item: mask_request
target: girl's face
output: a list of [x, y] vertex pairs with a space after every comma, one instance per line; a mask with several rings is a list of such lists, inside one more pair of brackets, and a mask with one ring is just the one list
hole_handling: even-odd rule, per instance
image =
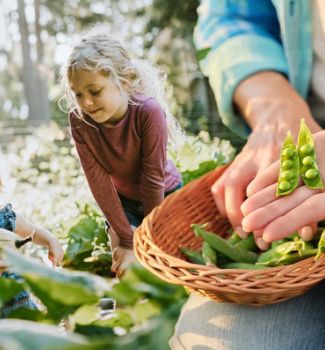
[[126, 92], [120, 90], [109, 76], [105, 75], [104, 73], [81, 70], [77, 70], [70, 79], [70, 86], [76, 97], [78, 104], [82, 111], [91, 117], [95, 122], [100, 123], [116, 124], [120, 120], [122, 119], [126, 112], [128, 107], [128, 100]]

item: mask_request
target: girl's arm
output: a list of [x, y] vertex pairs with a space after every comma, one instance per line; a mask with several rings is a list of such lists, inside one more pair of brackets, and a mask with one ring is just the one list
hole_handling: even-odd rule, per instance
[[16, 213], [16, 233], [23, 238], [25, 238], [31, 235], [33, 236], [33, 242], [39, 245], [43, 246], [48, 247], [49, 245], [50, 240], [53, 238], [52, 234], [48, 231], [33, 224], [28, 221], [22, 216], [21, 215]]
[[23, 238], [25, 238], [32, 235], [34, 242], [39, 245], [43, 246], [48, 247], [49, 251], [49, 259], [54, 263], [52, 264], [57, 265], [63, 260], [64, 251], [58, 239], [45, 229], [41, 227], [35, 225], [31, 223], [19, 214], [16, 213], [16, 233]]

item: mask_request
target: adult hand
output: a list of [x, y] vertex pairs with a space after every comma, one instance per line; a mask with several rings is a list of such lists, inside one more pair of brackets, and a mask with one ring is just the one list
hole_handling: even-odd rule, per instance
[[[281, 74], [273, 72], [262, 72], [248, 78], [239, 85], [234, 96], [234, 102], [252, 129], [246, 145], [230, 166], [212, 187], [212, 192], [219, 210], [222, 215], [228, 218], [236, 232], [243, 237], [247, 235], [241, 226], [243, 217], [240, 208], [246, 197], [246, 188], [253, 179], [260, 176], [263, 171], [279, 157], [280, 148], [288, 130], [290, 129], [295, 139], [297, 136], [301, 118], [305, 118], [307, 124], [313, 132], [320, 130], [320, 128], [313, 119], [306, 103], [295, 91]], [[257, 245], [262, 249], [266, 249], [268, 245], [261, 239], [259, 231], [253, 231]]]
[[[249, 197], [241, 207], [242, 212], [245, 216], [242, 223], [245, 230], [258, 230], [266, 242], [270, 242], [285, 237], [298, 230], [302, 238], [306, 240], [312, 239], [316, 229], [316, 223], [325, 218], [325, 206], [323, 205], [325, 198], [325, 190], [311, 190], [300, 181], [299, 187], [295, 191], [289, 195], [281, 197], [276, 197], [276, 186], [279, 170], [279, 163], [278, 161], [273, 164], [250, 184], [247, 189]], [[325, 130], [313, 135], [314, 136], [318, 166], [324, 183], [325, 183], [325, 154], [322, 150], [325, 140]]]

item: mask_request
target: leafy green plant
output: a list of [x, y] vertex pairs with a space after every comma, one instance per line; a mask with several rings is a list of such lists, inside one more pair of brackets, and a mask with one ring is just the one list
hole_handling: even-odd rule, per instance
[[67, 239], [67, 246], [63, 264], [63, 266], [79, 270], [92, 272], [99, 275], [111, 277], [115, 275], [111, 271], [112, 255], [108, 243], [108, 238], [105, 229], [103, 219], [95, 209], [89, 205], [85, 205], [81, 210], [80, 214], [73, 226], [69, 229]]

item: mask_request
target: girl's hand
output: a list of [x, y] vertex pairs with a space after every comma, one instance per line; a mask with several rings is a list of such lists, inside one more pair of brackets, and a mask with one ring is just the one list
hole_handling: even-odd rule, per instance
[[116, 273], [118, 278], [120, 278], [123, 276], [124, 272], [128, 267], [130, 265], [136, 262], [136, 258], [132, 249], [128, 249], [118, 246], [113, 251], [113, 260], [111, 270]]
[[110, 227], [107, 232], [107, 233], [109, 237], [109, 243], [111, 250], [111, 252], [113, 252], [115, 248], [119, 246], [119, 238], [115, 231]]
[[0, 273], [4, 272], [7, 268], [7, 267], [3, 261], [1, 259], [0, 262]]
[[[249, 198], [245, 201], [241, 207], [242, 212], [245, 217], [242, 222], [243, 228], [249, 231], [253, 230], [258, 231], [260, 236], [267, 242], [283, 238], [298, 230], [303, 239], [307, 240], [311, 240], [316, 230], [316, 223], [325, 218], [325, 207], [322, 201], [325, 201], [325, 194], [324, 190], [311, 190], [301, 182], [299, 187], [291, 194], [287, 196], [279, 197], [275, 196], [278, 175], [279, 171], [279, 162], [277, 161], [259, 176], [248, 186], [247, 191]], [[324, 183], [325, 183], [325, 155], [322, 151], [322, 146], [325, 141], [325, 130], [313, 135], [314, 136], [318, 166]]]
[[62, 262], [64, 254], [64, 251], [59, 241], [56, 237], [51, 237], [50, 241], [49, 239], [48, 252], [48, 257], [51, 262], [56, 266], [60, 264]]

